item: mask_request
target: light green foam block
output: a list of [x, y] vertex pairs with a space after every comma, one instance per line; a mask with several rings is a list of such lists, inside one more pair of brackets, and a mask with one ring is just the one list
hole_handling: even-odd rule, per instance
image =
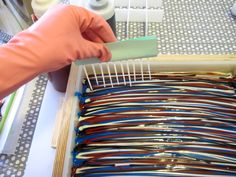
[[[157, 51], [157, 40], [156, 36], [145, 36], [147, 37], [136, 38], [122, 41], [111, 43], [107, 43], [105, 44], [110, 50], [112, 54], [112, 57], [110, 61], [118, 61], [130, 59], [143, 58], [152, 57], [157, 56], [158, 52]], [[95, 58], [90, 58], [92, 59], [81, 60], [77, 60], [76, 63], [78, 65], [92, 64], [97, 63], [101, 63], [101, 61], [99, 59]]]

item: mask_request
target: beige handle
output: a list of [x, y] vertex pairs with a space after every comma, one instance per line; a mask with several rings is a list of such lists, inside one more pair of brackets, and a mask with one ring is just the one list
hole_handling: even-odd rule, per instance
[[64, 104], [64, 100], [63, 98], [59, 100], [59, 109], [56, 116], [56, 121], [54, 126], [53, 135], [51, 143], [52, 148], [56, 148], [58, 143], [60, 133], [63, 123], [64, 125], [63, 113], [63, 109], [64, 107], [63, 102]]

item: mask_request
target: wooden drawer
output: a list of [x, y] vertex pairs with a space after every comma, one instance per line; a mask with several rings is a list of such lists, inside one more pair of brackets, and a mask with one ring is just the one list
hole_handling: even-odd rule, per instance
[[[71, 168], [72, 160], [71, 152], [74, 146], [74, 141], [75, 135], [74, 128], [76, 124], [77, 114], [79, 110], [78, 105], [78, 100], [74, 92], [82, 90], [82, 81], [85, 76], [82, 66], [78, 66], [73, 63], [71, 71], [65, 100], [63, 104], [63, 112], [62, 110], [63, 118], [63, 122], [59, 141], [58, 142], [57, 150], [54, 167], [53, 177], [69, 177]], [[230, 73], [235, 74], [236, 72], [236, 55], [192, 55], [182, 55], [163, 55], [155, 58], [147, 59], [147, 62], [142, 62], [145, 70], [145, 66], [149, 61], [151, 72], [170, 71], [181, 71], [185, 72], [190, 71], [217, 71]], [[88, 74], [92, 73], [93, 71], [87, 67]], [[137, 72], [138, 70], [139, 62], [135, 62], [137, 66]]]

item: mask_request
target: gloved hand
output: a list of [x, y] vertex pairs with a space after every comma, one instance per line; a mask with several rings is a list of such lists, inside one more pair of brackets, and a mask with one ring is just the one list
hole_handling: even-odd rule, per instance
[[44, 72], [48, 72], [56, 70], [70, 64], [77, 59], [84, 59], [93, 57], [97, 57], [106, 62], [112, 56], [108, 50], [102, 43], [105, 42], [114, 42], [116, 39], [111, 29], [104, 19], [101, 17], [80, 7], [69, 5], [59, 5], [47, 11], [37, 22], [26, 30], [18, 34], [5, 45], [0, 46], [0, 98], [4, 97], [39, 74]]

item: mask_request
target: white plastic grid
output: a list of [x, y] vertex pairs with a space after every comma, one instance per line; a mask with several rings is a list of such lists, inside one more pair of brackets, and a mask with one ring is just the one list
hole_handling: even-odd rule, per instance
[[129, 26], [130, 22], [144, 22], [145, 24], [145, 35], [147, 35], [148, 29], [148, 23], [151, 22], [161, 22], [163, 18], [164, 14], [164, 10], [162, 7], [162, 0], [114, 0], [114, 4], [115, 2], [116, 20], [122, 22], [127, 22], [127, 24], [126, 33], [129, 34]]

